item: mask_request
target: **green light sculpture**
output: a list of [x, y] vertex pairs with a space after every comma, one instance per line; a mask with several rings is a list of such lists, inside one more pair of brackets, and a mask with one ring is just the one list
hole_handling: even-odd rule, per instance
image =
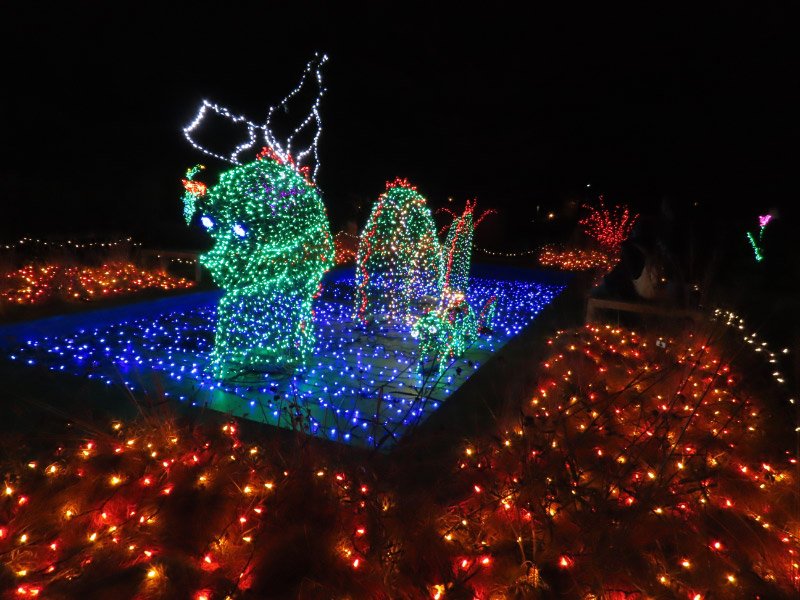
[[333, 264], [333, 245], [325, 208], [316, 189], [293, 165], [285, 163], [272, 153], [266, 152], [258, 159], [222, 173], [218, 183], [201, 195], [191, 194], [194, 207], [215, 243], [214, 247], [201, 257], [202, 264], [210, 270], [214, 280], [226, 292], [219, 303], [215, 347], [213, 353], [213, 371], [218, 378], [230, 378], [248, 372], [290, 367], [302, 363], [313, 349], [315, 343], [312, 302], [320, 287], [322, 276]]

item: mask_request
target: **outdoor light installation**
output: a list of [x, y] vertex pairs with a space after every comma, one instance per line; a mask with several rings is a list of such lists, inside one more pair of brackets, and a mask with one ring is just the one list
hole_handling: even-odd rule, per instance
[[315, 71], [319, 92], [310, 112], [288, 140], [281, 145], [270, 129], [270, 122], [258, 126], [205, 101], [194, 122], [185, 129], [186, 136], [196, 147], [219, 158], [225, 158], [196, 145], [189, 134], [199, 125], [208, 108], [233, 121], [247, 123], [250, 141], [237, 147], [227, 160], [238, 164], [238, 154], [255, 144], [258, 130], [263, 132], [266, 146], [254, 161], [236, 166], [220, 175], [218, 183], [209, 188], [193, 180], [199, 168], [190, 169], [185, 180], [184, 215], [189, 222], [196, 213], [216, 244], [200, 260], [209, 269], [215, 282], [226, 291], [219, 303], [213, 362], [215, 375], [227, 379], [247, 372], [297, 366], [305, 362], [315, 344], [312, 302], [320, 287], [322, 276], [333, 263], [333, 245], [326, 210], [307, 165], [301, 167], [300, 160], [315, 159], [319, 128], [315, 131], [312, 145], [292, 157], [291, 150], [292, 138], [313, 123], [319, 124], [318, 105], [322, 93], [320, 69], [325, 57], [310, 62], [300, 84], [280, 105], [285, 105]]
[[[316, 183], [323, 56], [310, 61], [299, 84], [276, 108], [287, 107], [305, 85], [316, 86], [317, 95], [290, 136], [279, 140], [270, 123], [276, 109], [269, 109], [266, 123], [258, 124], [206, 100], [183, 134], [198, 151], [230, 165], [216, 175], [210, 165], [194, 165], [183, 175], [183, 216], [188, 224], [203, 229], [214, 244], [200, 259], [220, 289], [106, 311], [101, 315], [84, 314], [42, 327], [1, 332], [0, 343], [16, 363], [66, 373], [138, 393], [155, 391], [179, 402], [338, 441], [373, 448], [388, 449], [435, 410], [495, 352], [525, 328], [563, 289], [561, 283], [544, 283], [527, 273], [470, 272], [474, 229], [481, 220], [470, 201], [443, 231], [438, 231], [425, 197], [406, 179], [391, 180], [376, 201], [358, 240], [355, 267], [330, 272], [336, 254], [326, 209]], [[246, 129], [246, 139], [229, 153], [209, 149], [199, 143], [199, 129], [212, 117]], [[296, 141], [305, 133], [306, 146]]]
[[421, 307], [426, 298], [432, 299], [438, 296], [437, 283], [442, 267], [441, 249], [432, 215], [425, 198], [407, 180], [398, 178], [386, 184], [386, 190], [376, 201], [360, 238], [356, 267], [357, 304], [356, 319], [366, 322], [371, 319], [385, 319], [392, 323], [412, 324], [422, 311]]

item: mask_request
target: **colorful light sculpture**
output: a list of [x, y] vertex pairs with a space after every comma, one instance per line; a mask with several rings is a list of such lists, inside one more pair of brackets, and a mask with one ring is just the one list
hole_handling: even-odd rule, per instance
[[447, 236], [443, 248], [443, 267], [440, 279], [440, 289], [444, 291], [467, 293], [474, 235], [474, 231], [483, 219], [494, 211], [486, 211], [475, 221], [474, 212], [476, 201], [467, 201], [463, 212], [460, 216], [452, 213], [453, 221], [449, 227]]
[[201, 263], [210, 270], [215, 282], [226, 291], [219, 304], [217, 330], [213, 358], [217, 377], [226, 378], [252, 370], [290, 367], [302, 362], [314, 347], [312, 301], [319, 288], [322, 276], [333, 263], [333, 246], [325, 208], [315, 187], [290, 164], [285, 164], [279, 158], [263, 157], [223, 173], [218, 183], [201, 196], [195, 196], [195, 206], [215, 243], [211, 251], [201, 257]]
[[398, 178], [392, 182], [387, 182], [386, 189], [373, 206], [370, 216], [360, 237], [356, 271], [356, 318], [361, 321], [384, 318], [393, 323], [409, 325], [423, 312], [425, 303], [432, 304], [438, 300], [438, 281], [442, 268], [441, 250], [431, 212], [424, 197], [407, 180]]
[[759, 224], [759, 231], [757, 236], [755, 236], [750, 232], [745, 232], [754, 254], [756, 262], [760, 262], [764, 260], [763, 250], [761, 247], [761, 243], [763, 239], [765, 229], [773, 217], [772, 214], [758, 216]]
[[[315, 345], [312, 299], [319, 290], [322, 274], [333, 264], [333, 245], [325, 208], [313, 181], [318, 169], [317, 145], [321, 130], [319, 107], [323, 91], [321, 69], [327, 57], [318, 55], [308, 63], [298, 86], [277, 105], [269, 108], [267, 122], [259, 125], [205, 100], [196, 117], [183, 131], [188, 141], [202, 152], [239, 165], [220, 176], [219, 183], [209, 189], [193, 179], [197, 168], [190, 169], [185, 180], [184, 215], [189, 223], [195, 213], [199, 213], [201, 222], [215, 240], [215, 247], [202, 258], [202, 263], [210, 270], [215, 282], [227, 292], [220, 301], [213, 361], [217, 377], [225, 379], [249, 372], [293, 367], [303, 362]], [[235, 123], [247, 125], [249, 139], [227, 156], [213, 152], [195, 142], [192, 136], [209, 110]], [[278, 109], [288, 112], [288, 104], [309, 82], [317, 84], [317, 95], [308, 112], [289, 136], [283, 141], [271, 130], [271, 121]], [[259, 133], [263, 135], [265, 146], [253, 162], [240, 165], [239, 154], [257, 144]], [[304, 149], [293, 151], [293, 144], [299, 135], [315, 127], [311, 143]], [[309, 166], [303, 162], [314, 162], [313, 177]]]

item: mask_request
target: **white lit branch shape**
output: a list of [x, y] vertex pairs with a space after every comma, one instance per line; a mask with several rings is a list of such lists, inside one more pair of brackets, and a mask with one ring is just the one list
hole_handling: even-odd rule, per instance
[[[266, 120], [263, 124], [254, 123], [244, 116], [233, 114], [229, 109], [204, 99], [194, 119], [183, 130], [184, 135], [191, 145], [207, 155], [235, 164], [240, 164], [239, 154], [258, 145], [269, 147], [286, 163], [295, 165], [298, 170], [307, 165], [312, 182], [316, 180], [319, 165], [317, 149], [322, 126], [319, 110], [322, 97], [325, 90], [322, 80], [322, 68], [328, 57], [317, 53], [307, 64], [299, 83], [281, 102], [269, 108]], [[230, 121], [237, 125], [242, 124], [247, 127], [247, 139], [238, 145], [227, 156], [213, 151], [196, 141], [194, 136], [210, 112]], [[316, 95], [310, 107], [290, 134], [283, 140], [272, 130], [273, 120], [279, 110], [286, 110], [290, 101], [298, 96], [307, 86], [316, 86]], [[298, 138], [310, 135], [310, 141], [305, 145], [298, 145]]]

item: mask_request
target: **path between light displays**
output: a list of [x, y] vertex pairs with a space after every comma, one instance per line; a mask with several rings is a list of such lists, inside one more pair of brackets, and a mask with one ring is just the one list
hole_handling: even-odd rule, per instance
[[286, 428], [300, 428], [319, 436], [361, 446], [388, 448], [431, 413], [470, 377], [489, 357], [523, 329], [564, 287], [514, 279], [473, 278], [468, 296], [472, 306], [479, 307], [494, 294], [498, 300], [492, 334], [483, 335], [440, 376], [423, 375], [417, 367], [417, 344], [408, 331], [361, 329], [352, 320], [353, 278], [326, 283], [322, 296], [315, 301], [316, 349], [308, 365], [291, 374], [254, 374], [234, 382], [216, 382], [207, 367], [213, 343], [218, 294], [192, 294], [172, 306], [155, 303], [149, 312], [127, 306], [73, 317], [65, 327], [56, 328], [43, 321], [43, 327], [27, 327], [23, 337], [5, 347], [8, 357], [15, 362], [102, 381], [109, 385], [122, 382], [134, 392], [163, 389], [166, 396], [231, 415]]

